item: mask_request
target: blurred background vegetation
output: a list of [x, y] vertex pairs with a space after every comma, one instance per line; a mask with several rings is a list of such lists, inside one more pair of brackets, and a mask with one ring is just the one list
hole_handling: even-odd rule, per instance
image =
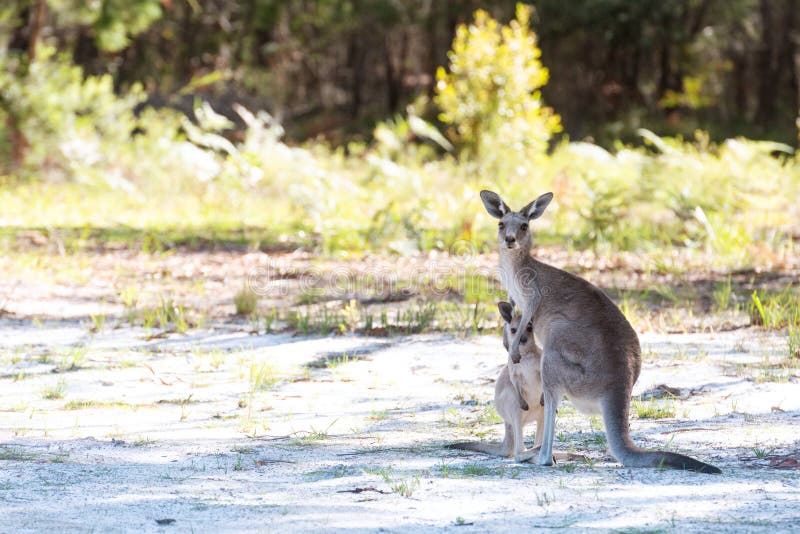
[[61, 249], [133, 245], [146, 250], [211, 243], [271, 250], [303, 246], [328, 254], [376, 251], [402, 254], [455, 247], [464, 240], [486, 250], [493, 249], [493, 228], [478, 201], [478, 190], [489, 186], [520, 205], [549, 189], [557, 195], [549, 217], [537, 227], [542, 242], [609, 253], [630, 250], [653, 258], [657, 266], [679, 270], [690, 264], [675, 260], [672, 251], [724, 270], [752, 267], [780, 268], [795, 262], [800, 218], [800, 165], [795, 154], [800, 96], [800, 15], [795, 0], [538, 0], [527, 6], [508, 1], [350, 0], [228, 2], [219, 0], [10, 0], [0, 8], [0, 241], [5, 250], [17, 249], [57, 232]]

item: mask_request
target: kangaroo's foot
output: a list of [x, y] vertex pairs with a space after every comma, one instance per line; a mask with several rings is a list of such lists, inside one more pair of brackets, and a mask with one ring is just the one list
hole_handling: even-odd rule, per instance
[[[528, 462], [534, 458], [539, 456], [541, 451], [541, 446], [537, 446], [532, 448], [523, 450], [518, 453], [514, 454], [515, 461], [520, 462]], [[553, 458], [552, 463], [547, 465], [553, 465], [556, 460], [555, 456], [559, 453], [555, 453]]]
[[555, 459], [552, 454], [548, 455], [542, 454], [543, 450], [539, 455], [538, 460], [539, 465], [546, 466], [553, 466], [555, 463]]
[[539, 455], [541, 446], [536, 447], [527, 449], [515, 453], [514, 457], [515, 461], [520, 462], [527, 462], [532, 458]]
[[580, 454], [568, 452], [554, 452], [553, 455], [554, 459], [565, 461], [584, 461], [589, 460], [587, 456]]

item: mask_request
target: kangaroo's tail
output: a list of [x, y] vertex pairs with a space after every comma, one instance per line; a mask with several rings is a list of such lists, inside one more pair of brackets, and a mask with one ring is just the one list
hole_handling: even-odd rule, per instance
[[603, 401], [602, 409], [607, 439], [612, 454], [626, 467], [659, 467], [686, 470], [709, 474], [718, 474], [722, 472], [719, 468], [684, 455], [668, 452], [644, 450], [638, 447], [631, 440], [628, 422], [630, 401], [626, 398], [622, 399], [623, 395], [611, 395]]
[[504, 457], [510, 455], [510, 448], [506, 447], [505, 443], [501, 443], [469, 442], [457, 442], [445, 446], [445, 448], [450, 449], [464, 450], [482, 453], [491, 455]]
[[495, 443], [475, 442], [458, 442], [447, 445], [444, 447], [448, 449], [467, 450], [496, 456], [507, 457], [512, 455], [514, 447], [513, 429], [510, 424], [505, 423], [505, 432], [503, 441], [499, 444]]

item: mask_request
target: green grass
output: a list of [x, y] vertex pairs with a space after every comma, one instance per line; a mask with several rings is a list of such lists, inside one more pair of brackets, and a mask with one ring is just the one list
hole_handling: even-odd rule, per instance
[[716, 311], [725, 311], [735, 304], [735, 295], [733, 294], [731, 280], [729, 275], [726, 280], [721, 282], [716, 282], [712, 295]]
[[317, 444], [328, 439], [329, 436], [328, 429], [316, 429], [312, 427], [313, 430], [300, 434], [292, 440], [292, 444], [297, 445], [312, 445]]
[[71, 411], [97, 408], [102, 409], [119, 409], [134, 410], [138, 407], [127, 402], [115, 401], [78, 400], [74, 400], [66, 403], [63, 409]]
[[787, 355], [789, 359], [795, 359], [798, 365], [800, 365], [800, 326], [792, 325], [787, 328], [787, 349], [788, 353]]
[[775, 450], [774, 449], [770, 449], [755, 447], [752, 449], [755, 457], [759, 459], [764, 459]]
[[247, 410], [246, 421], [252, 421], [252, 411], [255, 395], [259, 391], [271, 388], [280, 380], [276, 369], [273, 365], [265, 363], [257, 363], [253, 361], [249, 365]]
[[668, 400], [659, 400], [653, 399], [642, 401], [635, 399], [632, 402], [633, 413], [640, 419], [658, 419], [671, 418], [675, 417], [677, 413], [677, 409], [674, 401]]
[[390, 486], [392, 492], [396, 493], [406, 498], [410, 498], [419, 486], [420, 484], [420, 475], [414, 475], [414, 476], [406, 478], [393, 482]]
[[326, 367], [330, 370], [334, 370], [346, 365], [352, 361], [358, 360], [358, 358], [352, 358], [346, 353], [340, 356], [331, 358], [325, 360]]
[[501, 477], [505, 476], [508, 470], [502, 466], [492, 466], [483, 464], [479, 462], [475, 462], [458, 465], [453, 465], [446, 463], [443, 458], [440, 463], [436, 466], [436, 470], [442, 478], [465, 478], [488, 477]]
[[444, 410], [441, 415], [440, 422], [450, 427], [454, 427], [466, 432], [475, 437], [483, 438], [491, 434], [494, 426], [502, 423], [502, 419], [493, 406], [487, 406], [474, 410], [464, 416], [455, 409]]
[[245, 286], [234, 296], [234, 304], [237, 315], [246, 316], [250, 316], [254, 314], [256, 310], [258, 301], [258, 296], [249, 287]]
[[365, 468], [364, 471], [365, 473], [379, 476], [388, 484], [391, 480], [391, 474], [393, 469], [390, 465], [385, 467], [375, 468]]
[[102, 332], [105, 328], [106, 318], [106, 314], [99, 314], [95, 315], [91, 315], [90, 318], [92, 322], [92, 326], [90, 330], [93, 333], [98, 333]]
[[0, 461], [33, 461], [38, 459], [39, 457], [33, 454], [3, 446], [4, 447], [0, 447]]
[[387, 419], [389, 415], [387, 410], [371, 410], [368, 419], [372, 421], [382, 421]]
[[303, 473], [303, 476], [310, 480], [314, 481], [332, 479], [341, 478], [352, 474], [356, 474], [353, 467], [342, 464], [329, 467], [310, 471]]
[[189, 328], [191, 324], [186, 311], [184, 307], [174, 302], [172, 299], [161, 297], [157, 306], [141, 310], [142, 323], [145, 328], [156, 328], [160, 329], [173, 330], [180, 333], [186, 332]]
[[[470, 162], [423, 156], [417, 144], [401, 142], [399, 149], [388, 153], [378, 144], [372, 158], [349, 157], [319, 144], [289, 149], [279, 142], [253, 148], [251, 163], [265, 175], [259, 186], [251, 187], [241, 181], [240, 169], [228, 168], [226, 180], [201, 182], [190, 172], [168, 164], [169, 179], [158, 170], [142, 174], [134, 168], [123, 170], [137, 176], [134, 192], [75, 182], [45, 183], [7, 180], [0, 184], [0, 211], [8, 222], [0, 231], [0, 251], [49, 250], [69, 255], [82, 251], [124, 248], [147, 254], [160, 254], [177, 249], [287, 250], [303, 245], [328, 256], [339, 252], [441, 250], [460, 254], [465, 250], [494, 249], [494, 227], [479, 202], [477, 193], [484, 184], [467, 180]], [[631, 249], [650, 257], [660, 271], [686, 270], [691, 264], [685, 259], [704, 255], [720, 267], [741, 267], [756, 264], [769, 255], [753, 253], [764, 249], [779, 257], [791, 252], [791, 234], [799, 217], [794, 199], [800, 191], [800, 166], [794, 158], [775, 159], [759, 144], [737, 139], [737, 150], [675, 139], [661, 139], [656, 150], [630, 148], [604, 158], [603, 163], [568, 144], [558, 145], [552, 154], [534, 162], [523, 160], [514, 163], [531, 179], [524, 183], [500, 178], [494, 186], [514, 205], [530, 201], [531, 191], [556, 190], [556, 207], [546, 214], [547, 224], [538, 228], [537, 241], [612, 252]], [[486, 301], [486, 287], [466, 285], [463, 292], [467, 304]], [[753, 168], [774, 178], [767, 184], [752, 180]], [[724, 285], [714, 299], [719, 308], [726, 305]], [[500, 145], [492, 158], [515, 158]], [[678, 258], [663, 252], [679, 249], [687, 254]], [[424, 326], [425, 316], [410, 320]], [[208, 153], [226, 166], [224, 158]], [[744, 153], [750, 164], [740, 165]]]
[[80, 368], [85, 361], [88, 351], [88, 347], [84, 346], [80, 346], [68, 349], [60, 356], [60, 362], [57, 368], [58, 372], [74, 371]]
[[800, 326], [800, 294], [794, 286], [790, 285], [778, 293], [771, 293], [755, 291], [751, 294], [750, 312], [751, 324], [762, 326], [769, 329], [779, 329], [789, 326], [793, 327]]
[[59, 379], [55, 385], [45, 387], [42, 391], [42, 398], [46, 400], [56, 400], [63, 399], [65, 394], [67, 385], [65, 379]]

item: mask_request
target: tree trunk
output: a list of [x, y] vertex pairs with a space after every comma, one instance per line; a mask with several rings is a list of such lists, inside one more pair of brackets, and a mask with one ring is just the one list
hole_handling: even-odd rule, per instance
[[[7, 103], [6, 108], [7, 117], [6, 121], [11, 149], [12, 164], [13, 168], [19, 168], [24, 164], [26, 152], [29, 144], [20, 124], [20, 118], [13, 108], [14, 103]], [[34, 62], [36, 58], [39, 38], [46, 14], [46, 0], [38, 0], [29, 16], [30, 20], [28, 32], [27, 53], [28, 57], [18, 74], [22, 78], [27, 75], [29, 65]]]
[[762, 127], [766, 127], [773, 119], [775, 112], [775, 101], [778, 83], [777, 76], [777, 56], [774, 44], [774, 33], [776, 29], [774, 25], [773, 10], [774, 5], [772, 0], [759, 0], [759, 11], [761, 19], [761, 40], [757, 54], [758, 103], [756, 120]]
[[40, 33], [44, 22], [46, 11], [46, 0], [37, 0], [31, 19], [28, 44], [28, 53], [29, 61], [31, 62], [35, 61]]
[[394, 65], [392, 50], [389, 34], [387, 33], [384, 43], [385, 63], [385, 68], [387, 87], [387, 102], [389, 111], [393, 113], [398, 110], [402, 92], [403, 79], [405, 75], [405, 65], [408, 47], [408, 35], [406, 31], [402, 31], [399, 53], [398, 66]]
[[359, 41], [357, 36], [354, 32], [350, 37], [348, 44], [347, 55], [347, 62], [350, 72], [350, 115], [355, 118], [359, 114], [363, 98], [364, 62], [366, 54], [363, 46]]

